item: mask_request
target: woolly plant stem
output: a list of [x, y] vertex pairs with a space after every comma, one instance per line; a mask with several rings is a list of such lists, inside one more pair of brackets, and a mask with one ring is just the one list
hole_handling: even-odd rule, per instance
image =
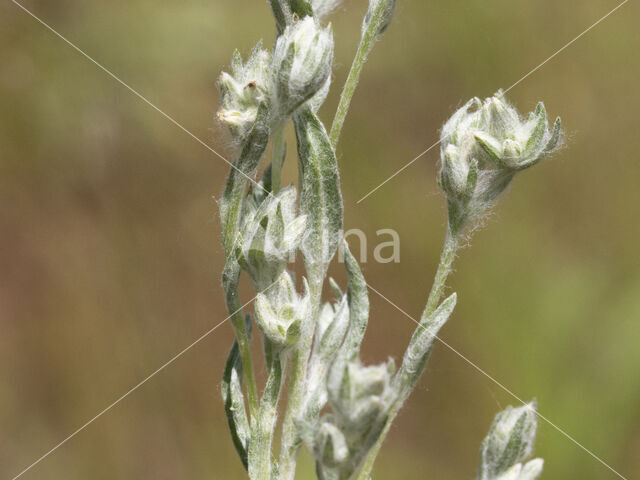
[[276, 194], [279, 192], [281, 185], [282, 168], [286, 152], [284, 129], [284, 125], [277, 128], [273, 133], [272, 156], [272, 193]]
[[[455, 254], [459, 246], [459, 235], [452, 233], [450, 226], [448, 226], [442, 250], [438, 267], [422, 318], [428, 318], [434, 313], [442, 297], [448, 276], [451, 272], [453, 262], [455, 258]], [[405, 399], [406, 398], [402, 398], [394, 404], [390, 410], [383, 430], [376, 443], [368, 453], [359, 471], [356, 476], [352, 477], [356, 480], [369, 480], [372, 469], [378, 454], [391, 426]]]
[[283, 361], [278, 353], [271, 364], [268, 378], [257, 415], [251, 426], [251, 441], [249, 445], [248, 460], [248, 469], [249, 477], [253, 480], [270, 480], [272, 476], [272, 466], [271, 451], [274, 431], [277, 418], [277, 407], [283, 381]]
[[[349, 73], [341, 94], [340, 100], [333, 120], [329, 136], [331, 144], [335, 150], [350, 106], [352, 98], [357, 87], [362, 69], [375, 43], [378, 36], [377, 25], [378, 21], [370, 21], [368, 26], [362, 33], [358, 48]], [[382, 7], [374, 14], [381, 18], [383, 12]]]
[[316, 321], [320, 307], [324, 275], [309, 272], [309, 287], [311, 299], [311, 311], [299, 343], [291, 355], [291, 374], [288, 387], [288, 398], [283, 425], [279, 466], [280, 478], [284, 480], [293, 480], [295, 475], [297, 457], [300, 441], [295, 422], [296, 418], [300, 415], [304, 406], [304, 395], [306, 387], [308, 361], [312, 344]]
[[228, 264], [223, 273], [223, 282], [225, 285], [227, 310], [230, 312], [231, 316], [230, 320], [236, 337], [246, 383], [248, 402], [250, 416], [253, 420], [257, 414], [259, 405], [257, 389], [250, 347], [250, 341], [241, 305], [238, 287], [239, 273], [239, 267], [235, 263]]

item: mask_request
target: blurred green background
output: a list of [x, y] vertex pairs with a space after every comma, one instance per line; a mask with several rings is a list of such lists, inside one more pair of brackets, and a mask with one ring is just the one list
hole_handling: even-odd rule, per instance
[[[0, 3], [0, 477], [9, 479], [226, 316], [219, 282], [222, 260], [215, 198], [221, 191], [228, 166], [11, 3]], [[638, 112], [640, 104], [640, 4], [631, 2], [511, 91], [509, 97], [523, 112], [543, 98], [551, 115], [561, 115], [567, 130], [566, 146], [549, 161], [519, 176], [468, 248], [461, 251], [450, 287], [459, 293], [459, 306], [441, 336], [523, 399], [537, 397], [541, 412], [629, 479], [640, 477], [640, 142]], [[464, 100], [506, 88], [617, 5], [615, 1], [561, 2], [553, 0], [400, 0], [396, 18], [368, 62], [339, 146], [347, 228], [362, 228], [368, 235], [370, 260], [378, 229], [393, 228], [401, 235], [401, 263], [364, 265], [367, 281], [415, 317], [420, 314], [434, 272], [444, 228], [445, 208], [435, 182], [437, 148], [361, 203], [358, 199], [438, 139], [438, 128]], [[258, 39], [274, 40], [272, 22], [266, 1], [24, 0], [27, 7], [225, 156], [232, 156], [229, 138], [213, 118], [218, 103], [215, 80], [237, 46], [245, 55]], [[228, 323], [25, 475], [24, 479], [239, 479], [245, 477], [228, 436], [219, 393], [221, 371], [233, 334]], [[437, 345], [426, 374], [394, 425], [379, 459], [374, 479], [473, 479], [480, 443], [496, 411], [517, 401], [442, 345]], [[547, 424], [541, 422], [536, 453], [546, 459], [545, 479], [613, 479], [617, 476]], [[364, 356], [369, 363], [400, 356], [413, 330], [412, 322], [374, 295]], [[330, 122], [357, 43], [365, 0], [352, 0], [332, 16], [336, 37], [335, 86], [320, 115]], [[312, 478], [308, 454], [299, 478]], [[289, 161], [286, 177], [295, 179], [295, 161]]]

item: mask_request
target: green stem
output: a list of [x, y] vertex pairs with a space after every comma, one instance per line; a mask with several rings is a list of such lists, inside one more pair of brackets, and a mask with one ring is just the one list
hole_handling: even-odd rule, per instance
[[239, 295], [238, 286], [240, 271], [236, 261], [230, 259], [227, 263], [223, 272], [223, 285], [226, 293], [225, 298], [227, 309], [231, 316], [230, 320], [236, 336], [246, 382], [249, 411], [251, 419], [255, 418], [258, 413], [258, 406], [259, 406], [257, 389], [250, 347], [250, 341], [242, 308]]
[[456, 252], [459, 246], [459, 235], [455, 233], [448, 226], [445, 238], [439, 264], [427, 302], [422, 318], [427, 318], [435, 311], [442, 297], [447, 279], [451, 271]]
[[[440, 301], [446, 285], [446, 281], [451, 271], [456, 252], [459, 246], [459, 234], [453, 233], [450, 226], [448, 226], [440, 258], [440, 261], [422, 318], [425, 319], [432, 315], [436, 309]], [[383, 431], [374, 445], [367, 455], [361, 467], [355, 476], [351, 477], [355, 480], [368, 480], [370, 476], [375, 461], [392, 423], [400, 409], [406, 398], [399, 398], [392, 406], [389, 411]]]
[[307, 369], [313, 338], [317, 316], [320, 308], [321, 296], [324, 274], [316, 272], [309, 272], [309, 286], [311, 298], [311, 312], [302, 333], [301, 338], [291, 356], [291, 375], [289, 383], [287, 406], [283, 423], [280, 458], [280, 474], [282, 480], [294, 480], [296, 464], [298, 450], [301, 442], [297, 433], [295, 422], [302, 412], [305, 391], [307, 386]]
[[[349, 74], [342, 91], [338, 107], [334, 117], [329, 136], [332, 145], [334, 149], [336, 148], [345, 119], [347, 115], [352, 98], [358, 84], [360, 75], [367, 58], [373, 47], [378, 36], [378, 21], [370, 21], [367, 28], [363, 30], [358, 48], [350, 70]], [[383, 9], [379, 8], [375, 15], [381, 15]], [[385, 2], [380, 2], [381, 6]]]
[[249, 338], [241, 305], [238, 288], [240, 268], [234, 257], [235, 244], [238, 234], [241, 218], [243, 201], [248, 181], [255, 177], [258, 166], [269, 140], [269, 131], [266, 120], [269, 116], [269, 106], [265, 103], [261, 103], [258, 109], [256, 122], [230, 171], [220, 205], [220, 210], [224, 251], [227, 261], [222, 274], [227, 307], [237, 340], [246, 380], [250, 414], [252, 418], [257, 414], [258, 406], [258, 397], [250, 350]]
[[282, 368], [283, 361], [277, 353], [276, 357], [270, 365], [268, 378], [260, 404], [258, 415], [252, 423], [248, 455], [248, 469], [249, 477], [253, 480], [270, 480], [272, 476], [272, 467], [271, 450], [277, 415], [277, 407], [282, 386], [283, 373]]
[[282, 168], [286, 154], [286, 150], [284, 132], [284, 125], [276, 129], [273, 134], [271, 173], [272, 177], [272, 193], [275, 194], [279, 192], [281, 185]]

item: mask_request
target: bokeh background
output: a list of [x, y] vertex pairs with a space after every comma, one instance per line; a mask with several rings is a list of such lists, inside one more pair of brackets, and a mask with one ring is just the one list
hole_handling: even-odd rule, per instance
[[[9, 479], [226, 316], [219, 282], [222, 260], [215, 198], [221, 191], [228, 166], [7, 0], [0, 5], [0, 477]], [[567, 130], [566, 147], [547, 162], [521, 175], [458, 259], [450, 289], [459, 293], [459, 306], [441, 336], [523, 399], [537, 398], [541, 412], [629, 479], [640, 478], [640, 137], [639, 133], [640, 5], [633, 0], [509, 93], [517, 108], [529, 111], [543, 98], [551, 115], [561, 115]], [[412, 315], [421, 313], [434, 271], [444, 230], [445, 208], [435, 182], [437, 148], [361, 203], [355, 201], [438, 139], [439, 127], [462, 102], [509, 86], [614, 7], [615, 1], [496, 0], [444, 1], [400, 0], [395, 20], [368, 62], [339, 146], [347, 228], [360, 228], [368, 234], [366, 276], [370, 283]], [[260, 37], [269, 45], [275, 34], [265, 1], [24, 0], [27, 7], [225, 156], [233, 155], [228, 136], [213, 120], [218, 101], [215, 80], [237, 46], [245, 55]], [[221, 370], [233, 338], [227, 323], [25, 475], [23, 479], [242, 479], [243, 471], [229, 440], [219, 392]], [[496, 411], [517, 401], [443, 345], [436, 346], [427, 372], [394, 425], [378, 462], [374, 479], [473, 479], [480, 443]], [[536, 453], [546, 459], [545, 479], [613, 479], [617, 476], [547, 424], [541, 422]], [[374, 295], [364, 357], [369, 363], [400, 356], [413, 330], [412, 322]], [[358, 40], [365, 0], [351, 0], [332, 16], [336, 39], [335, 86], [320, 115], [330, 122]], [[401, 262], [395, 265], [371, 262], [378, 229], [394, 228], [401, 236]], [[300, 479], [312, 478], [310, 456], [304, 454]], [[284, 173], [291, 182], [296, 176], [293, 159]]]

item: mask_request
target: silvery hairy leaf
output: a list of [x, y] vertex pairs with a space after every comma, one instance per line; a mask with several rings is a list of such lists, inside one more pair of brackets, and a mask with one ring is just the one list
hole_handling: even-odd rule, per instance
[[[249, 424], [245, 408], [244, 395], [242, 389], [242, 366], [237, 341], [234, 341], [224, 368], [222, 383], [222, 394], [225, 411], [233, 443], [240, 458], [245, 468], [248, 469], [247, 445], [249, 434]], [[249, 326], [251, 322], [247, 322]]]
[[344, 242], [343, 246], [345, 266], [348, 274], [347, 297], [349, 308], [349, 328], [345, 338], [343, 351], [345, 359], [352, 360], [358, 356], [363, 338], [368, 324], [369, 314], [369, 308], [368, 289], [367, 284], [357, 261], [350, 251], [346, 242]]
[[404, 356], [402, 364], [394, 381], [395, 386], [399, 396], [399, 401], [402, 402], [407, 398], [415, 386], [423, 372], [430, 355], [434, 342], [439, 331], [449, 318], [455, 307], [457, 298], [455, 293], [442, 302], [440, 306], [429, 316], [421, 320], [412, 337]]
[[307, 232], [301, 244], [303, 258], [308, 271], [315, 271], [317, 275], [324, 275], [328, 266], [336, 251], [342, 237], [343, 221], [343, 207], [337, 160], [324, 126], [310, 108], [304, 107], [294, 114], [294, 120], [299, 158], [300, 182], [302, 186], [301, 199], [301, 213], [307, 216]]

